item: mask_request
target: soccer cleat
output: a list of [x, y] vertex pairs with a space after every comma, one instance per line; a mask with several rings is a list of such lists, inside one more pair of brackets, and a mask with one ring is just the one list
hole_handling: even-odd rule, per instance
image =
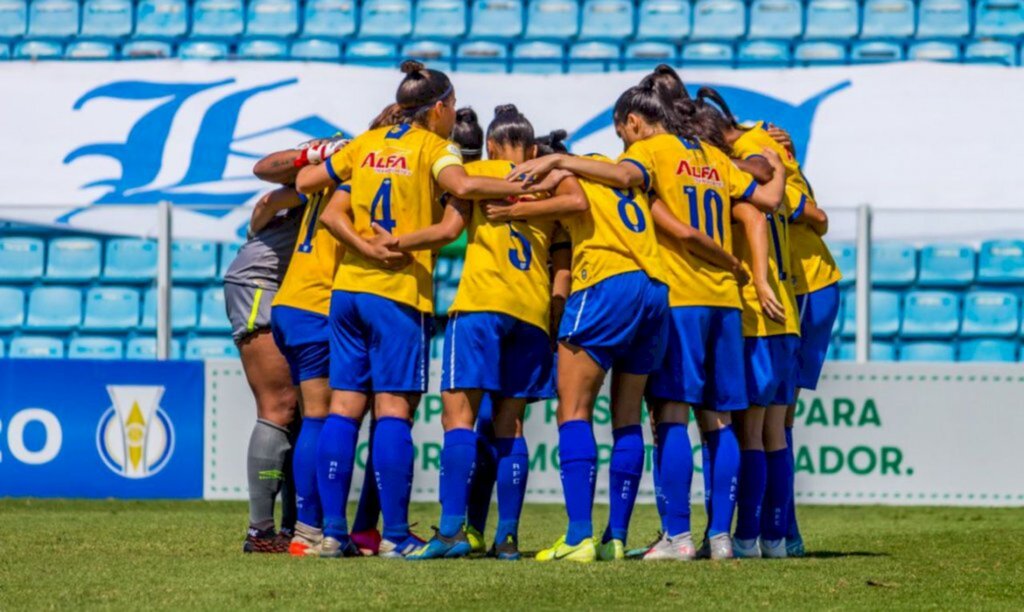
[[438, 529], [434, 526], [435, 535], [430, 541], [404, 556], [406, 560], [423, 560], [447, 558], [458, 558], [467, 556], [473, 550], [463, 530], [450, 537], [443, 536]]
[[352, 541], [357, 547], [363, 556], [374, 556], [378, 554], [382, 538], [379, 531], [374, 528], [350, 533], [350, 537]]
[[732, 542], [733, 556], [739, 559], [747, 559], [760, 558], [762, 556], [758, 538], [750, 539], [742, 539], [734, 538]]
[[688, 561], [696, 559], [696, 552], [690, 531], [670, 537], [666, 534], [656, 543], [651, 547], [643, 557], [643, 561], [675, 560], [678, 561]]
[[804, 557], [806, 553], [802, 537], [799, 536], [795, 538], [786, 538], [786, 547], [787, 557], [797, 558]]
[[472, 553], [485, 553], [485, 543], [483, 535], [480, 531], [467, 524], [464, 528], [465, 535], [472, 548]]
[[550, 548], [542, 550], [537, 553], [536, 560], [544, 562], [553, 561], [573, 561], [583, 563], [587, 563], [595, 561], [597, 557], [597, 551], [593, 538], [586, 538], [575, 545], [568, 545], [565, 541], [565, 536], [561, 536]]
[[291, 556], [299, 557], [310, 556], [318, 556], [320, 553], [320, 549], [323, 540], [322, 529], [309, 526], [302, 523], [298, 523], [293, 536], [289, 544], [289, 552]]
[[521, 554], [518, 548], [515, 538], [510, 534], [503, 543], [496, 542], [485, 556], [500, 560], [513, 561], [517, 561], [521, 559]]
[[287, 553], [289, 549], [289, 542], [278, 535], [273, 528], [262, 530], [257, 529], [253, 527], [248, 527], [247, 536], [243, 544], [243, 553], [259, 553], [278, 554]]
[[332, 558], [355, 557], [360, 556], [359, 551], [349, 537], [342, 540], [332, 537], [324, 537], [321, 544], [319, 555], [322, 558]]
[[760, 554], [763, 558], [778, 559], [782, 559], [787, 557], [786, 539], [770, 540], [766, 540], [762, 539], [760, 543]]
[[624, 541], [617, 539], [612, 539], [598, 546], [598, 559], [602, 561], [616, 561], [625, 559], [625, 554]]
[[656, 539], [644, 546], [632, 549], [626, 551], [625, 555], [626, 559], [638, 559], [643, 557], [652, 548], [659, 544], [667, 535], [663, 532], [658, 530]]
[[405, 538], [397, 542], [384, 538], [381, 540], [378, 554], [381, 558], [390, 559], [400, 559], [411, 553], [427, 543], [426, 541], [410, 532]]
[[715, 560], [724, 560], [734, 558], [732, 540], [728, 533], [720, 533], [710, 538], [710, 559]]

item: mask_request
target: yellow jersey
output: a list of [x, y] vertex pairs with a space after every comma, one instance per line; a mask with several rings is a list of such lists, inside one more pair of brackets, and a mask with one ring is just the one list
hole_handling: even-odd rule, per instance
[[[272, 303], [273, 306], [286, 306], [328, 315], [332, 287], [336, 269], [345, 249], [320, 221], [320, 216], [336, 189], [330, 187], [308, 197], [293, 253], [285, 275]], [[342, 185], [337, 189], [348, 191], [349, 185]]]
[[[554, 221], [531, 222], [515, 221], [504, 223], [491, 222], [487, 220], [481, 207], [473, 205], [467, 231], [467, 243], [462, 277], [453, 303], [449, 312], [493, 312], [504, 313], [548, 331], [550, 299], [549, 249], [556, 225]], [[466, 172], [471, 175], [503, 178], [515, 167], [511, 162], [500, 160], [482, 160], [466, 164]]]
[[[375, 235], [370, 223], [376, 223], [396, 236], [422, 229], [440, 221], [442, 211], [436, 178], [445, 167], [463, 164], [458, 146], [427, 130], [406, 124], [369, 131], [359, 136], [332, 156], [326, 164], [329, 173], [337, 183], [351, 178], [353, 217], [355, 230], [368, 239]], [[338, 267], [334, 280], [333, 289], [374, 294], [412, 307], [423, 312], [433, 313], [433, 254], [427, 250], [412, 253], [412, 263], [401, 270], [389, 271], [379, 267], [347, 249]]]
[[[671, 134], [661, 134], [632, 144], [620, 159], [638, 165], [643, 171], [652, 191], [663, 201], [671, 213], [681, 221], [706, 234], [725, 250], [731, 252], [733, 248], [731, 201], [749, 197], [757, 185], [751, 175], [742, 171], [723, 153], [716, 148], [700, 141], [684, 139]], [[661, 250], [669, 285], [669, 303], [671, 307], [690, 306], [722, 307], [740, 309], [741, 303], [737, 281], [731, 271], [717, 267], [694, 255], [680, 242], [658, 233], [657, 240]]]
[[[580, 177], [579, 181], [589, 203], [589, 211], [563, 218], [560, 222], [572, 244], [572, 292], [580, 291], [612, 276], [633, 271], [643, 271], [652, 279], [665, 283], [665, 276], [659, 256], [653, 221], [650, 214], [650, 206], [646, 191], [639, 189], [618, 190]], [[593, 155], [587, 157], [612, 162], [606, 157]]]

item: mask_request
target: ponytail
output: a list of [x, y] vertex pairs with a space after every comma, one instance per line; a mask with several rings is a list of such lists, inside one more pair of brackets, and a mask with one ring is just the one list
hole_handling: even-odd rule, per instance
[[563, 141], [567, 139], [568, 135], [565, 130], [560, 129], [550, 132], [548, 135], [539, 137], [535, 139], [538, 149], [538, 156], [547, 155], [557, 153], [569, 153], [568, 149]]
[[396, 102], [401, 108], [405, 120], [421, 122], [429, 111], [438, 102], [447, 100], [453, 94], [453, 87], [447, 75], [440, 71], [428, 69], [421, 63], [413, 60], [407, 60], [401, 64], [401, 71], [406, 75], [400, 84], [396, 93]]
[[613, 121], [618, 125], [624, 124], [629, 114], [637, 115], [652, 124], [658, 124], [668, 129], [671, 124], [671, 116], [673, 112], [671, 108], [672, 100], [668, 95], [658, 84], [658, 80], [653, 74], [647, 76], [637, 85], [629, 88], [618, 98], [613, 110]]
[[471, 107], [465, 107], [457, 110], [452, 136], [452, 140], [459, 146], [464, 161], [475, 161], [481, 159], [483, 146], [483, 131], [479, 124], [477, 115]]

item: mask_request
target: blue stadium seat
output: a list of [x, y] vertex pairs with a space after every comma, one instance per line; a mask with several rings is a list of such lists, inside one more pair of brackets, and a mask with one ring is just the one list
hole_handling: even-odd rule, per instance
[[654, 40], [679, 41], [687, 37], [691, 31], [692, 11], [690, 0], [641, 0], [638, 11], [637, 40]]
[[836, 65], [845, 63], [847, 60], [847, 51], [844, 45], [838, 43], [821, 41], [823, 42], [804, 42], [797, 45], [794, 51], [794, 60], [800, 65]]
[[994, 240], [983, 243], [980, 249], [978, 271], [978, 281], [984, 283], [1021, 283], [1024, 279], [1024, 241]]
[[728, 67], [733, 63], [734, 57], [734, 51], [732, 45], [725, 43], [704, 42], [700, 43], [693, 43], [685, 45], [682, 50], [681, 57], [684, 64], [704, 65], [708, 65]]
[[101, 252], [101, 244], [99, 240], [87, 237], [69, 237], [50, 239], [48, 246], [46, 276], [45, 280], [59, 282], [88, 282], [96, 279], [100, 276]]
[[987, 339], [974, 339], [961, 342], [959, 349], [959, 361], [964, 362], [1016, 362], [1018, 350], [1016, 342], [1007, 340]]
[[67, 38], [77, 35], [79, 28], [79, 3], [74, 0], [32, 0], [29, 5], [28, 26], [27, 36], [38, 38]]
[[200, 301], [199, 320], [197, 330], [208, 332], [231, 332], [231, 326], [226, 313], [224, 292], [222, 287], [216, 286], [202, 290]]
[[[900, 293], [892, 291], [873, 290], [870, 297], [871, 305], [871, 330], [873, 338], [891, 338], [900, 332]], [[854, 337], [856, 330], [856, 306], [855, 289], [850, 287], [847, 291], [843, 313], [843, 320], [841, 335], [847, 338]]]
[[620, 52], [618, 46], [608, 42], [587, 42], [573, 44], [569, 50], [569, 72], [578, 73], [586, 73], [616, 71], [620, 69]]
[[113, 39], [125, 37], [131, 34], [133, 27], [133, 8], [131, 0], [85, 0], [81, 8], [82, 18], [80, 32], [81, 37], [109, 38]]
[[0, 4], [0, 39], [9, 38], [17, 38], [23, 36], [27, 29], [28, 13], [27, 2], [24, 0], [3, 0]]
[[234, 343], [230, 338], [195, 337], [190, 339], [186, 342], [184, 359], [197, 360], [223, 358], [235, 358], [239, 357], [238, 349]]
[[904, 299], [902, 338], [950, 338], [956, 334], [960, 326], [959, 299], [957, 294], [945, 291], [925, 290], [915, 290], [907, 293]]
[[660, 64], [666, 64], [673, 65], [678, 63], [676, 47], [669, 43], [648, 41], [650, 42], [638, 42], [627, 45], [623, 53], [624, 70], [650, 70]]
[[230, 52], [227, 43], [215, 41], [196, 41], [190, 40], [181, 44], [178, 49], [177, 56], [183, 59], [191, 59], [204, 60], [223, 59], [227, 58]]
[[908, 59], [912, 61], [939, 61], [958, 62], [961, 58], [960, 46], [956, 43], [941, 41], [927, 41], [911, 44], [908, 49]]
[[[892, 362], [896, 360], [896, 352], [895, 345], [889, 342], [872, 341], [870, 348], [870, 361]], [[840, 361], [854, 361], [855, 355], [855, 342], [842, 342], [840, 344], [836, 359]]]
[[960, 333], [961, 337], [969, 338], [982, 337], [1016, 337], [1020, 328], [1020, 300], [1016, 293], [997, 291], [970, 291], [964, 297], [963, 323]]
[[[140, 336], [129, 339], [126, 344], [125, 353], [125, 358], [134, 360], [147, 359], [151, 360], [156, 359], [156, 338], [152, 336]], [[181, 359], [182, 351], [181, 341], [177, 339], [171, 339], [171, 359]]]
[[913, 36], [915, 29], [915, 7], [912, 0], [865, 0], [863, 8], [861, 36], [867, 38], [904, 38]]
[[872, 245], [871, 254], [871, 280], [873, 286], [886, 287], [905, 287], [913, 284], [917, 277], [916, 249], [912, 244], [897, 242], [877, 242]]
[[454, 300], [457, 290], [456, 288], [447, 286], [442, 286], [435, 297], [435, 314], [441, 316], [446, 315]]
[[117, 51], [115, 46], [112, 42], [91, 40], [76, 40], [68, 43], [65, 49], [64, 55], [66, 59], [75, 60], [109, 60], [116, 59], [117, 55]]
[[173, 242], [171, 249], [172, 264], [171, 269], [172, 277], [175, 281], [192, 282], [205, 282], [215, 280], [217, 272], [217, 245], [210, 242], [187, 240]]
[[469, 35], [473, 38], [500, 39], [507, 40], [519, 37], [523, 31], [523, 5], [521, 0], [474, 0], [471, 6]]
[[768, 40], [756, 40], [740, 43], [737, 56], [740, 67], [765, 67], [788, 66], [792, 58], [788, 44], [784, 42]]
[[5, 357], [6, 355], [6, 346], [3, 338], [0, 338], [0, 357]]
[[452, 49], [449, 44], [440, 42], [426, 40], [428, 41], [416, 41], [403, 45], [401, 52], [402, 57], [416, 60], [424, 63], [427, 67], [444, 71], [450, 71], [452, 67]]
[[179, 37], [184, 35], [188, 29], [188, 6], [185, 0], [139, 0], [136, 9], [135, 36], [170, 39]]
[[110, 337], [88, 336], [80, 336], [71, 339], [68, 346], [67, 357], [71, 359], [122, 359], [124, 355], [124, 345], [121, 339]]
[[606, 40], [615, 41], [627, 39], [633, 36], [634, 28], [634, 6], [632, 0], [584, 0], [581, 10], [580, 40]]
[[850, 57], [851, 63], [861, 64], [872, 63], [878, 63], [900, 61], [904, 60], [904, 51], [902, 45], [898, 43], [890, 41], [870, 41], [868, 42], [859, 42], [855, 43], [851, 46]]
[[691, 33], [691, 39], [736, 39], [744, 36], [746, 32], [746, 10], [744, 4], [739, 0], [696, 0], [693, 10], [693, 23]]
[[[233, 242], [229, 243], [222, 243], [219, 249], [218, 268], [218, 272], [217, 276], [218, 280], [223, 279], [228, 268], [234, 259], [241, 247], [242, 243]], [[307, 40], [295, 42], [295, 46], [301, 43], [323, 43], [334, 47], [337, 52], [338, 45], [324, 41]], [[293, 53], [292, 57], [295, 57]]]
[[[550, 42], [535, 41], [521, 43], [514, 46], [512, 54], [513, 60], [513, 71], [519, 73], [534, 73], [538, 74], [551, 73], [559, 73], [563, 71], [565, 51], [562, 45]], [[447, 266], [450, 266], [445, 259]]]
[[977, 0], [975, 11], [975, 23], [974, 36], [979, 37], [1017, 37], [1024, 34], [1024, 0]]
[[439, 256], [435, 262], [434, 271], [434, 277], [435, 283], [442, 283], [446, 281], [450, 274], [452, 267], [453, 260], [451, 257], [443, 256]]
[[992, 40], [983, 40], [970, 43], [965, 47], [962, 61], [966, 63], [979, 64], [993, 64], [1007, 66], [1015, 66], [1017, 62], [1017, 49], [1012, 43]]
[[[190, 330], [196, 326], [198, 318], [197, 295], [194, 290], [180, 287], [173, 287], [171, 294], [171, 329], [176, 332]], [[143, 300], [142, 318], [140, 328], [152, 332], [156, 327], [157, 305], [156, 288], [150, 288], [145, 292]]]
[[194, 0], [192, 7], [192, 20], [191, 35], [197, 37], [233, 38], [243, 33], [244, 25], [244, 12], [241, 0]]
[[41, 336], [20, 336], [12, 339], [8, 352], [8, 358], [63, 358], [65, 353], [63, 340], [55, 337]]
[[247, 9], [245, 31], [247, 36], [266, 36], [289, 37], [297, 33], [298, 27], [299, 8], [297, 0], [250, 0]]
[[130, 238], [116, 238], [107, 241], [105, 249], [105, 263], [102, 280], [112, 282], [143, 282], [152, 281], [156, 278], [157, 255], [157, 246], [155, 241]]
[[918, 280], [919, 286], [938, 287], [966, 287], [975, 281], [975, 250], [966, 244], [945, 243], [927, 245], [920, 250], [920, 270]]
[[[341, 52], [340, 45], [333, 41], [318, 39], [304, 39], [295, 41], [292, 45], [290, 53], [291, 58], [297, 60], [322, 60], [339, 61], [341, 58]], [[222, 264], [219, 273], [222, 278], [226, 269], [222, 254]]]
[[771, 39], [792, 39], [800, 36], [803, 30], [803, 9], [800, 0], [754, 0], [750, 6], [750, 23], [748, 35], [752, 38]]
[[389, 67], [395, 64], [398, 53], [397, 46], [391, 43], [376, 41], [357, 41], [346, 46], [345, 53], [345, 62], [351, 64], [369, 66]]
[[389, 39], [404, 38], [412, 32], [412, 6], [410, 0], [366, 0], [361, 6], [359, 36], [363, 38], [374, 38]]
[[7, 331], [15, 330], [21, 327], [24, 321], [25, 313], [25, 297], [23, 292], [20, 288], [10, 287], [0, 287], [0, 330]]
[[356, 33], [356, 4], [354, 0], [307, 0], [304, 5], [303, 16], [303, 36], [330, 39], [341, 39], [350, 37]]
[[158, 59], [167, 58], [173, 56], [173, 49], [170, 43], [165, 41], [136, 40], [132, 40], [127, 42], [122, 46], [120, 55], [121, 59]]
[[527, 5], [526, 24], [524, 39], [548, 39], [560, 42], [574, 38], [578, 34], [580, 16], [579, 3], [575, 0], [533, 0]]
[[460, 282], [464, 266], [464, 259], [460, 257], [450, 260], [452, 261], [451, 268], [447, 277], [447, 283], [451, 286], [457, 286]]
[[925, 341], [923, 342], [911, 342], [902, 344], [899, 351], [899, 360], [903, 362], [954, 362], [956, 359], [956, 352], [954, 344], [947, 342]]
[[969, 0], [920, 0], [918, 11], [918, 18], [917, 37], [922, 38], [959, 38], [967, 36], [970, 32], [971, 24], [970, 4]]
[[82, 299], [80, 291], [76, 288], [64, 287], [38, 287], [30, 291], [25, 328], [32, 330], [57, 331], [69, 331], [81, 324], [82, 314]]
[[138, 291], [131, 288], [109, 287], [98, 287], [87, 290], [85, 298], [85, 312], [81, 329], [91, 331], [127, 331], [137, 326], [139, 322], [140, 303]]
[[461, 37], [465, 34], [467, 17], [466, 4], [464, 0], [419, 0], [416, 4], [413, 23], [413, 35], [417, 38], [429, 38], [452, 39]]
[[10, 50], [10, 46], [5, 42], [0, 42], [0, 60], [5, 60], [10, 59], [11, 54]]
[[44, 263], [44, 242], [38, 238], [10, 236], [12, 237], [0, 237], [0, 281], [15, 282], [32, 282], [37, 280], [43, 275]]
[[457, 70], [464, 72], [487, 73], [503, 73], [507, 71], [508, 59], [509, 52], [507, 46], [501, 43], [482, 41], [475, 41], [458, 45], [456, 52]]
[[856, 0], [809, 0], [806, 6], [806, 24], [803, 36], [808, 39], [845, 39], [857, 37], [859, 29], [859, 7]]
[[286, 59], [289, 55], [288, 43], [282, 40], [264, 39], [245, 39], [238, 46], [237, 56], [244, 59], [267, 60]]
[[27, 59], [31, 60], [44, 59], [60, 59], [63, 55], [63, 46], [60, 42], [47, 40], [26, 40], [18, 43], [14, 48], [13, 58], [18, 59]]

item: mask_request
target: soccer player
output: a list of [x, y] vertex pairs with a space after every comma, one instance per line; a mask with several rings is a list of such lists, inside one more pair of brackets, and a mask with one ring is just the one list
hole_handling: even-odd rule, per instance
[[412, 416], [426, 387], [429, 327], [433, 310], [433, 256], [427, 249], [408, 256], [393, 249], [401, 235], [431, 226], [442, 216], [439, 195], [443, 190], [458, 199], [504, 197], [549, 189], [547, 184], [526, 189], [500, 180], [466, 175], [458, 147], [448, 140], [455, 122], [455, 91], [446, 74], [407, 60], [401, 65], [405, 76], [395, 96], [403, 116], [401, 125], [364, 132], [323, 165], [305, 167], [296, 178], [299, 191], [308, 194], [351, 179], [352, 232], [341, 238], [347, 248], [335, 276], [330, 311], [330, 363], [331, 407], [318, 446], [318, 482], [324, 513], [325, 547], [329, 537], [337, 540], [342, 551], [351, 547], [345, 513], [360, 422], [368, 407], [368, 394], [373, 393], [377, 424], [372, 454], [384, 522], [380, 556], [399, 559], [423, 543], [409, 529], [408, 508], [413, 472]]

